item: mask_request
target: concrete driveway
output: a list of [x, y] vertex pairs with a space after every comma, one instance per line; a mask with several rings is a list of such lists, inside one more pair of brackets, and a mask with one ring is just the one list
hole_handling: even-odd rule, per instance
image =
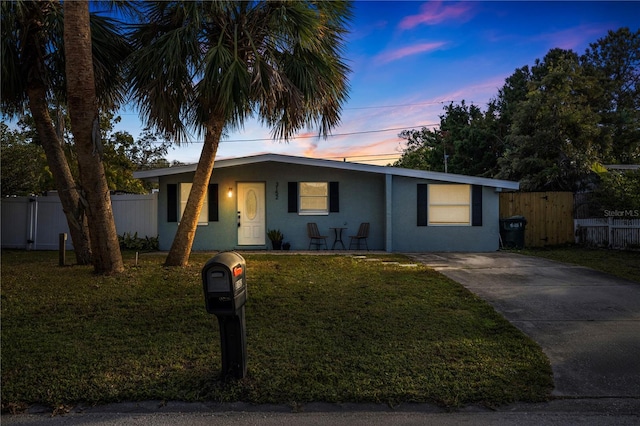
[[554, 396], [590, 398], [611, 397], [640, 398], [640, 283], [617, 278], [583, 267], [569, 265], [538, 258], [503, 252], [477, 254], [449, 253], [430, 253], [411, 256], [461, 284], [489, 303], [508, 320], [538, 343], [550, 359], [553, 371], [555, 384]]

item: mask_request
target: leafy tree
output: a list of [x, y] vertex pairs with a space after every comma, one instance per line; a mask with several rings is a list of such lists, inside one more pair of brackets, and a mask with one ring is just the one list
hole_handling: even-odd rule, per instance
[[108, 275], [122, 272], [124, 267], [110, 201], [110, 197], [103, 164], [99, 155], [101, 142], [96, 95], [96, 81], [93, 62], [89, 6], [88, 1], [77, 0], [64, 2], [64, 28], [65, 62], [67, 86], [67, 99], [78, 162], [80, 179], [91, 238], [92, 262], [95, 272]]
[[392, 165], [399, 167], [422, 170], [440, 171], [444, 172], [444, 139], [441, 133], [438, 129], [429, 129], [424, 127], [420, 130], [405, 130], [401, 132], [399, 136], [406, 140], [406, 146], [401, 157]]
[[614, 209], [640, 211], [640, 170], [630, 171], [611, 170], [604, 173], [599, 174], [600, 181], [594, 192], [594, 197], [600, 204], [602, 209]]
[[484, 115], [478, 106], [473, 105], [467, 106], [464, 101], [459, 105], [450, 105], [445, 109], [446, 113], [442, 118], [440, 128], [444, 138], [444, 145], [447, 149], [448, 161], [448, 171], [461, 174], [492, 177], [497, 171], [497, 161], [502, 153], [502, 141], [497, 130], [496, 116], [491, 108]]
[[607, 36], [590, 45], [581, 59], [586, 71], [596, 78], [598, 86], [602, 88], [602, 96], [594, 103], [594, 107], [600, 116], [600, 124], [603, 128], [598, 142], [602, 153], [602, 163], [635, 164], [640, 163], [640, 30], [633, 33], [627, 28], [622, 28], [616, 31], [609, 31]]
[[502, 153], [502, 137], [494, 107], [489, 108], [485, 114], [475, 105], [468, 106], [463, 100], [460, 105], [451, 104], [445, 107], [445, 114], [440, 117], [440, 125], [438, 129], [431, 130], [427, 129], [403, 131], [400, 136], [407, 140], [407, 146], [401, 158], [396, 162], [394, 166], [426, 170], [441, 171], [478, 176], [493, 176], [497, 171], [497, 162]]
[[134, 170], [146, 170], [169, 167], [171, 165], [177, 165], [182, 163], [174, 160], [171, 164], [165, 157], [171, 144], [171, 141], [166, 140], [163, 136], [153, 132], [147, 127], [134, 143], [127, 144], [124, 148], [124, 155], [131, 161]]
[[113, 133], [105, 140], [103, 156], [107, 181], [110, 190], [133, 193], [148, 193], [152, 187], [133, 177], [133, 171], [165, 167], [169, 167], [169, 162], [164, 158], [171, 142], [165, 141], [158, 142], [159, 135], [153, 133], [146, 128], [144, 132], [137, 141], [129, 133], [120, 131]]
[[348, 68], [341, 59], [346, 23], [351, 15], [349, 3], [344, 1], [310, 1], [276, 2], [241, 1], [209, 2], [174, 2], [144, 2], [144, 15], [148, 21], [137, 26], [133, 34], [135, 48], [130, 69], [130, 79], [136, 99], [147, 122], [162, 133], [176, 136], [178, 141], [185, 141], [188, 128], [194, 128], [204, 136], [204, 143], [189, 196], [169, 254], [165, 264], [169, 266], [187, 265], [196, 229], [197, 221], [211, 176], [220, 139], [225, 129], [241, 127], [248, 117], [257, 116], [272, 129], [274, 138], [288, 139], [303, 127], [320, 126], [320, 135], [325, 135], [338, 123], [342, 103], [346, 97]]
[[[113, 113], [103, 112], [100, 116], [100, 130], [102, 137], [102, 157], [108, 186], [111, 191], [131, 193], [146, 193], [158, 185], [151, 183], [147, 183], [133, 177], [133, 172], [171, 166], [170, 162], [165, 158], [171, 143], [158, 134], [153, 133], [147, 128], [136, 140], [128, 132], [114, 131], [114, 125], [120, 121], [120, 117], [114, 117]], [[18, 122], [19, 130], [10, 130], [6, 124], [0, 122], [2, 142], [2, 180], [6, 183], [2, 188], [2, 195], [17, 195], [36, 194], [57, 189], [48, 166], [33, 119], [30, 115], [25, 115]], [[62, 142], [67, 162], [74, 179], [78, 180], [78, 169], [73, 136], [65, 130]], [[62, 112], [62, 119], [68, 121], [67, 116]]]
[[624, 212], [629, 212], [630, 215], [623, 214], [622, 217], [633, 218], [640, 210], [640, 170], [608, 170], [603, 167], [595, 167], [595, 172], [597, 177], [592, 188], [589, 192], [581, 193], [578, 199], [575, 207], [580, 217], [599, 217], [608, 216], [604, 210]]
[[0, 185], [2, 197], [16, 195], [28, 195], [41, 193], [53, 184], [51, 175], [48, 169], [45, 156], [42, 147], [29, 142], [24, 133], [16, 130], [10, 130], [5, 123], [0, 123], [0, 160], [1, 166]]
[[526, 100], [518, 102], [506, 143], [506, 151], [501, 163], [502, 167], [498, 177], [520, 181], [522, 190], [557, 190], [571, 191], [576, 190], [586, 176], [590, 174], [592, 165], [599, 160], [598, 150], [594, 143], [599, 134], [598, 117], [591, 107], [593, 101], [599, 94], [595, 79], [586, 74], [575, 52], [558, 49], [552, 49], [542, 61], [538, 60], [531, 71]]
[[542, 61], [536, 60], [534, 67], [525, 66], [516, 70], [506, 81], [496, 97], [489, 102], [487, 111], [483, 114], [473, 106], [448, 105], [437, 129], [402, 132], [401, 136], [408, 140], [405, 152], [396, 165], [431, 170], [443, 170], [444, 149], [448, 157], [448, 170], [454, 172], [519, 180], [524, 190], [575, 190], [597, 178], [592, 171], [598, 163], [640, 163], [640, 98], [638, 94], [640, 75], [640, 31], [632, 33], [625, 27], [593, 43], [581, 58], [571, 50], [551, 49]]

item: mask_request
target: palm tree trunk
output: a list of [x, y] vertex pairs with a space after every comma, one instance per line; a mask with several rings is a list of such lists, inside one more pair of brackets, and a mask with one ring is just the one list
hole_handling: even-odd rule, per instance
[[82, 201], [79, 194], [60, 141], [52, 124], [47, 105], [44, 86], [37, 84], [31, 84], [27, 91], [29, 102], [29, 108], [32, 114], [37, 131], [56, 185], [63, 210], [65, 214], [76, 257], [76, 262], [80, 265], [91, 264], [91, 253], [89, 237], [89, 231]]
[[165, 266], [187, 266], [196, 232], [198, 220], [204, 201], [213, 170], [217, 151], [224, 124], [224, 119], [212, 119], [206, 130], [204, 145], [201, 154], [195, 173], [190, 193], [169, 253], [165, 262]]
[[[26, 90], [29, 106], [41, 144], [45, 152], [47, 163], [53, 176], [74, 247], [76, 262], [81, 265], [91, 264], [91, 253], [88, 227], [83, 205], [62, 146], [63, 142], [54, 129], [48, 108], [46, 79], [41, 72], [46, 69], [42, 52], [46, 52], [45, 41], [42, 36], [38, 36], [43, 23], [35, 17], [29, 21], [32, 26], [32, 31], [29, 31], [25, 41], [25, 54], [24, 58], [28, 71]], [[37, 9], [29, 8], [32, 12]]]
[[88, 1], [64, 1], [64, 29], [65, 61], [69, 111], [71, 119], [71, 125], [77, 152], [81, 186], [87, 203], [86, 207], [89, 227], [94, 269], [96, 273], [108, 275], [122, 272], [124, 268], [112, 212], [109, 189], [107, 185], [104, 167], [96, 148], [100, 142], [93, 138], [93, 124], [98, 118], [91, 44]]

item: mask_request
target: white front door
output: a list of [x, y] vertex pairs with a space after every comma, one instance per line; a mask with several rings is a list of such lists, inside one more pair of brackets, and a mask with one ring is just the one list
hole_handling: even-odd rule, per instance
[[238, 245], [264, 245], [266, 236], [265, 193], [265, 182], [246, 182], [244, 183], [238, 183], [237, 189], [238, 197]]

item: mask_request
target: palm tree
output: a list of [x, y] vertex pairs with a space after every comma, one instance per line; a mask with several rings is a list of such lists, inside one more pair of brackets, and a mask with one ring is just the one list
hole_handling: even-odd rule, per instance
[[187, 265], [207, 186], [210, 180], [220, 139], [226, 130], [242, 127], [247, 117], [258, 116], [262, 123], [271, 127], [273, 138], [286, 140], [302, 128], [318, 126], [320, 135], [325, 136], [339, 121], [341, 106], [347, 95], [347, 67], [341, 57], [347, 23], [351, 16], [351, 4], [345, 1], [218, 1], [145, 3], [147, 22], [138, 26], [133, 34], [134, 52], [130, 67], [133, 92], [142, 114], [150, 125], [175, 137], [178, 143], [186, 142], [188, 130], [195, 129], [205, 140], [190, 193], [170, 251], [165, 263], [168, 267]]
[[[63, 141], [49, 113], [49, 105], [59, 94], [52, 91], [58, 86], [59, 80], [51, 68], [60, 64], [56, 54], [61, 48], [61, 21], [60, 5], [56, 2], [2, 2], [2, 103], [3, 111], [11, 116], [22, 114], [28, 106], [34, 119], [38, 135], [46, 155], [66, 217], [78, 264], [89, 264], [91, 260], [88, 227], [81, 198], [65, 156], [63, 148]], [[48, 45], [53, 47], [48, 53]]]
[[[62, 6], [58, 0], [18, 1], [3, 1], [1, 5], [2, 56], [1, 93], [0, 100], [4, 113], [13, 116], [21, 115], [28, 109], [32, 114], [40, 142], [44, 149], [49, 167], [54, 178], [66, 217], [78, 264], [89, 264], [92, 258], [88, 226], [84, 210], [86, 201], [75, 182], [63, 150], [64, 144], [62, 126], [64, 121], [61, 117], [51, 118], [50, 106], [65, 105], [66, 87], [64, 64], [63, 25]], [[116, 106], [121, 100], [122, 77], [119, 70], [130, 49], [118, 33], [114, 21], [97, 15], [91, 15], [94, 66], [97, 77], [96, 84], [100, 94], [99, 103], [105, 107]]]
[[67, 85], [67, 99], [78, 160], [81, 187], [86, 197], [86, 210], [90, 232], [94, 269], [97, 274], [112, 274], [122, 272], [124, 268], [111, 205], [110, 194], [102, 161], [99, 154], [100, 148], [99, 116], [96, 99], [96, 87], [94, 74], [89, 7], [88, 0], [76, 0], [64, 2], [64, 26], [65, 62]]

